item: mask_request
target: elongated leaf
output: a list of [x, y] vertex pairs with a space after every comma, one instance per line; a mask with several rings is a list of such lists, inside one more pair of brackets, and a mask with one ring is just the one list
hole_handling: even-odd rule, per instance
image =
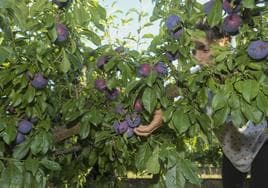
[[186, 113], [181, 109], [179, 109], [174, 112], [172, 121], [175, 126], [175, 127], [179, 134], [180, 134], [188, 130], [188, 129], [191, 125], [191, 123], [189, 119], [188, 114]]
[[42, 159], [40, 162], [40, 164], [44, 166], [46, 168], [53, 171], [57, 171], [61, 170], [61, 167], [57, 162], [46, 159]]
[[215, 0], [212, 7], [211, 11], [209, 13], [208, 18], [208, 22], [211, 27], [215, 26], [221, 21], [222, 15], [222, 4], [220, 0]]
[[155, 91], [151, 88], [146, 88], [143, 94], [142, 98], [142, 102], [146, 110], [150, 113], [152, 113], [154, 110], [157, 104], [157, 99]]
[[254, 99], [257, 95], [259, 91], [259, 83], [257, 81], [253, 80], [246, 80], [244, 81], [239, 81], [235, 83], [235, 89], [242, 94], [243, 98], [248, 102], [250, 103], [252, 99]]

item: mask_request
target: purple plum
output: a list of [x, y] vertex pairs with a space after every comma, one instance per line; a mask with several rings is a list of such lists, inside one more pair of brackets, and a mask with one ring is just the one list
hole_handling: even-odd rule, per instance
[[128, 123], [128, 126], [132, 128], [137, 127], [139, 124], [140, 126], [141, 120], [141, 119], [140, 115], [138, 115], [135, 113], [134, 113], [131, 115], [128, 114], [125, 119]]
[[166, 56], [169, 61], [173, 61], [179, 58], [179, 53], [177, 52], [173, 53], [169, 51], [167, 51], [165, 55], [166, 55]]
[[127, 138], [131, 138], [134, 134], [133, 128], [129, 127], [128, 128], [126, 132], [127, 136]]
[[182, 29], [184, 28], [179, 28], [173, 31], [170, 31], [170, 35], [175, 39], [179, 39], [181, 36], [184, 30]]
[[125, 50], [123, 46], [120, 46], [118, 47], [114, 50], [118, 53], [123, 53]]
[[37, 89], [41, 89], [45, 88], [48, 84], [48, 80], [44, 78], [42, 74], [40, 73], [36, 73], [34, 76], [33, 80], [31, 82], [32, 86]]
[[70, 1], [71, 3], [71, 0], [52, 0], [53, 3], [57, 5], [60, 9], [63, 8], [67, 7]]
[[25, 135], [19, 132], [18, 132], [16, 136], [16, 144], [18, 144], [22, 143], [25, 139]]
[[98, 58], [97, 62], [97, 66], [98, 68], [102, 68], [104, 65], [108, 63], [108, 60], [109, 62], [108, 56], [102, 56]]
[[240, 16], [239, 15], [234, 13], [229, 15], [224, 19], [223, 26], [224, 31], [232, 35], [233, 34], [237, 33], [239, 29], [239, 28], [242, 24], [242, 20]]
[[29, 121], [25, 119], [21, 120], [18, 124], [18, 127], [17, 128], [19, 132], [23, 134], [27, 134], [31, 131], [33, 126], [32, 122]]
[[64, 24], [58, 23], [57, 22], [56, 27], [57, 39], [55, 39], [59, 42], [63, 42], [66, 41], [69, 35], [69, 32], [67, 28]]
[[137, 99], [134, 104], [134, 108], [136, 112], [142, 112], [143, 108], [143, 107], [142, 103], [140, 99]]
[[163, 76], [167, 74], [168, 72], [167, 66], [162, 62], [159, 62], [154, 65], [154, 70], [159, 76]]
[[223, 5], [223, 10], [227, 13], [229, 14], [236, 13], [240, 11], [240, 2], [233, 1], [227, 0], [223, 0], [223, 4], [222, 7]]
[[106, 81], [102, 79], [97, 79], [95, 82], [95, 88], [100, 91], [102, 92], [106, 90], [107, 88]]
[[181, 21], [179, 16], [175, 15], [170, 15], [166, 20], [166, 26], [169, 31], [173, 31], [180, 25]]
[[138, 75], [144, 77], [146, 77], [150, 74], [151, 70], [151, 65], [147, 63], [143, 63], [145, 64], [141, 64], [138, 69]]
[[265, 58], [267, 55], [268, 57], [268, 42], [265, 42], [261, 40], [256, 40], [258, 41], [254, 41], [250, 43], [247, 50], [248, 54], [252, 59], [259, 60]]
[[118, 103], [120, 104], [117, 104], [114, 110], [114, 112], [122, 115], [125, 113], [124, 107], [122, 103]]
[[123, 121], [121, 122], [115, 122], [113, 126], [115, 130], [116, 133], [118, 134], [122, 134], [126, 132], [128, 128], [128, 124], [127, 121]]
[[106, 89], [105, 92], [106, 97], [110, 100], [115, 100], [119, 95], [119, 90], [116, 88], [112, 88], [114, 89]]

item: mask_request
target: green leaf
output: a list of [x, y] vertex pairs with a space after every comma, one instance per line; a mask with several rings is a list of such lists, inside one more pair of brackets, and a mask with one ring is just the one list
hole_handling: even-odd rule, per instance
[[232, 94], [228, 100], [228, 103], [231, 108], [236, 109], [240, 107], [240, 100], [239, 96], [234, 94], [233, 96]]
[[11, 124], [8, 124], [5, 129], [5, 131], [1, 134], [3, 135], [3, 139], [5, 142], [6, 143], [9, 145], [16, 137], [17, 132], [16, 127]]
[[151, 150], [149, 145], [146, 143], [142, 145], [139, 148], [135, 158], [136, 160], [135, 159], [135, 164], [138, 170], [141, 171], [145, 170], [146, 168], [146, 164], [150, 157], [152, 153], [152, 150]]
[[52, 143], [52, 139], [51, 135], [47, 134], [49, 133], [44, 132], [40, 132], [39, 134], [35, 136], [30, 147], [31, 148], [31, 152], [35, 155], [37, 155], [39, 153], [45, 154], [49, 150], [50, 146]]
[[219, 126], [223, 124], [227, 118], [227, 117], [229, 113], [229, 109], [227, 105], [225, 106], [219, 110], [214, 113], [216, 114], [213, 114], [214, 126], [218, 127]]
[[2, 172], [0, 182], [1, 188], [21, 188], [23, 185], [23, 181], [24, 181], [23, 177], [23, 173], [21, 169], [13, 163], [10, 163], [6, 169]]
[[239, 126], [244, 125], [245, 121], [244, 117], [240, 109], [237, 109], [233, 111], [232, 110], [231, 115], [232, 121], [236, 127], [241, 127]]
[[261, 92], [260, 92], [257, 97], [256, 102], [257, 102], [257, 106], [265, 115], [266, 116], [268, 117], [268, 97]]
[[13, 152], [13, 157], [17, 159], [23, 159], [28, 153], [30, 148], [31, 140], [27, 139], [24, 142], [16, 146]]
[[220, 0], [215, 0], [212, 7], [211, 11], [209, 13], [208, 18], [208, 22], [211, 27], [215, 26], [221, 21], [222, 15], [222, 4]]
[[200, 185], [201, 182], [199, 177], [198, 176], [196, 172], [198, 171], [196, 167], [192, 164], [194, 163], [186, 159], [182, 159], [182, 158], [178, 161], [179, 167], [179, 168], [183, 174], [184, 176], [189, 182], [193, 184]]
[[81, 138], [81, 139], [85, 139], [89, 134], [90, 130], [90, 126], [89, 122], [83, 121], [80, 123], [80, 129], [79, 134]]
[[154, 89], [147, 87], [149, 88], [146, 88], [144, 92], [142, 97], [142, 101], [143, 105], [148, 112], [151, 113], [153, 112], [157, 104], [157, 97], [155, 92]]
[[145, 34], [141, 37], [144, 38], [154, 38], [154, 35], [150, 33], [146, 34]]
[[0, 3], [0, 8], [12, 8], [13, 4], [13, 0], [1, 0]]
[[242, 1], [243, 7], [252, 9], [253, 8], [255, 7], [255, 0], [244, 0]]
[[32, 87], [28, 87], [28, 88], [25, 94], [25, 98], [29, 104], [30, 103], [33, 101], [35, 94], [35, 89]]
[[93, 125], [97, 125], [99, 124], [103, 121], [103, 117], [101, 112], [98, 110], [93, 108], [93, 110], [92, 108], [88, 114], [88, 119]]
[[81, 33], [85, 34], [86, 37], [97, 46], [100, 46], [101, 44], [101, 40], [99, 36], [93, 32], [89, 30], [87, 30], [83, 29], [85, 30]]
[[258, 109], [256, 106], [251, 106], [253, 105], [248, 104], [245, 102], [244, 101], [241, 105], [241, 110], [247, 119], [248, 120], [250, 120], [257, 124], [261, 122], [263, 115], [263, 113], [259, 110]]
[[[0, 47], [0, 62], [2, 62], [6, 60], [12, 53], [12, 50], [9, 49], [5, 47]], [[1, 8], [1, 3], [0, 6]]]
[[64, 50], [63, 51], [63, 58], [61, 63], [60, 64], [60, 69], [63, 73], [67, 73], [70, 69], [71, 68], [71, 64], [68, 58], [68, 56]]
[[46, 159], [42, 159], [40, 162], [40, 164], [44, 166], [46, 168], [52, 171], [57, 171], [61, 170], [61, 167], [57, 162]]
[[173, 114], [172, 121], [175, 127], [179, 134], [180, 134], [188, 130], [191, 125], [191, 123], [189, 119], [188, 114], [183, 111], [183, 109], [180, 109], [176, 110]]
[[244, 81], [239, 81], [235, 83], [235, 86], [234, 84], [236, 90], [241, 93], [243, 97], [246, 101], [250, 103], [252, 99], [254, 99], [257, 95], [259, 91], [259, 83], [257, 81], [253, 80], [246, 80]]
[[25, 163], [25, 169], [33, 173], [33, 175], [36, 173], [39, 167], [39, 161], [38, 161], [30, 158], [26, 160]]
[[140, 84], [141, 86], [141, 82], [134, 80], [133, 80], [127, 85], [126, 89], [126, 93], [127, 95], [131, 94], [131, 91], [135, 90]]
[[146, 163], [146, 169], [147, 169], [149, 173], [156, 174], [158, 174], [160, 170], [159, 157], [159, 146], [156, 146], [152, 154], [149, 158]]
[[146, 79], [146, 84], [150, 87], [152, 87], [156, 80], [157, 76], [157, 74], [155, 73], [151, 73]]
[[169, 169], [168, 170], [165, 175], [165, 184], [167, 188], [175, 187], [177, 188], [181, 187], [181, 188], [185, 187], [185, 179], [182, 173], [180, 167], [179, 169], [179, 165], [176, 165], [174, 166]]
[[218, 93], [213, 97], [212, 102], [212, 107], [214, 111], [216, 111], [222, 108], [226, 105], [226, 100], [225, 95], [221, 92], [222, 93]]

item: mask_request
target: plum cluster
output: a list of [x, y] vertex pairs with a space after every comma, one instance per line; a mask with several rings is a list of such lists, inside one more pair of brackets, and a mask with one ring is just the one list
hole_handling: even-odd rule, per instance
[[129, 138], [133, 136], [134, 134], [134, 133], [133, 129], [138, 126], [139, 126], [141, 122], [141, 118], [139, 114], [134, 113], [130, 115], [126, 115], [125, 119], [121, 121], [115, 121], [113, 125], [113, 127], [114, 131], [118, 134], [127, 134], [125, 135]]
[[[239, 14], [240, 8], [241, 10], [241, 0], [223, 0], [222, 4], [222, 8], [227, 14], [228, 15], [224, 18], [223, 25], [223, 30], [230, 35], [234, 35], [238, 32], [240, 27], [242, 24], [242, 19]], [[205, 3], [203, 7], [204, 8], [204, 12], [207, 16], [210, 12], [215, 2], [215, 0], [211, 0], [206, 3]]]
[[181, 36], [183, 32], [183, 30], [181, 20], [179, 16], [175, 15], [170, 15], [166, 20], [166, 27], [170, 35], [175, 39], [179, 39]]
[[116, 88], [109, 89], [107, 86], [106, 81], [107, 80], [102, 79], [99, 79], [95, 80], [95, 89], [97, 89], [99, 91], [104, 93], [106, 97], [110, 100], [114, 100], [118, 97], [120, 93], [118, 89]]
[[32, 122], [25, 119], [23, 119], [18, 123], [17, 128], [17, 132], [18, 130], [16, 137], [16, 144], [18, 144], [22, 143], [25, 139], [25, 135], [31, 132], [32, 128], [33, 128], [33, 124]]
[[157, 62], [153, 67], [148, 63], [141, 64], [138, 68], [137, 72], [139, 77], [145, 77], [149, 76], [149, 74], [153, 71], [159, 76], [164, 76], [168, 73], [168, 69], [166, 65], [162, 62]]
[[252, 59], [259, 60], [266, 58], [268, 58], [268, 42], [267, 42], [260, 40], [255, 40], [257, 41], [252, 41], [249, 45], [247, 50], [248, 54]]
[[239, 14], [238, 14], [240, 10], [241, 6], [241, 0], [223, 0], [223, 10], [229, 15], [224, 19], [223, 26], [223, 30], [226, 32], [231, 35], [235, 35], [239, 30], [239, 28], [242, 24], [242, 20]]

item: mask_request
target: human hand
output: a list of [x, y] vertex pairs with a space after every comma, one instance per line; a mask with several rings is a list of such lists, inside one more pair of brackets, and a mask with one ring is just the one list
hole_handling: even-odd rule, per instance
[[161, 109], [155, 111], [153, 119], [150, 123], [151, 124], [145, 125], [141, 125], [134, 129], [135, 134], [137, 134], [139, 136], [148, 136], [154, 131], [160, 127], [162, 126], [163, 118], [163, 113]]

